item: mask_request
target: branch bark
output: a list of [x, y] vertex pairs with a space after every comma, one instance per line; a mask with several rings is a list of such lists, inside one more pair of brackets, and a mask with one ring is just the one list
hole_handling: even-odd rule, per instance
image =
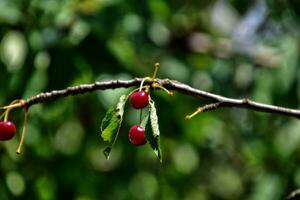
[[[251, 100], [247, 98], [242, 99], [238, 99], [230, 98], [215, 94], [207, 92], [202, 90], [196, 89], [186, 84], [179, 82], [175, 80], [163, 79], [156, 79], [153, 81], [145, 81], [144, 85], [149, 85], [151, 86], [153, 82], [157, 83], [166, 88], [172, 90], [179, 92], [183, 94], [212, 100], [215, 103], [202, 106], [197, 109], [202, 112], [212, 110], [223, 107], [235, 107], [248, 109], [257, 111], [264, 112], [279, 114], [291, 117], [300, 118], [300, 109], [293, 109], [260, 103]], [[84, 84], [60, 90], [54, 90], [49, 92], [41, 93], [35, 96], [29, 98], [24, 101], [21, 106], [28, 108], [35, 104], [41, 103], [61, 97], [77, 95], [95, 91], [98, 90], [114, 89], [119, 88], [127, 88], [140, 85], [142, 78], [136, 78], [129, 80], [116, 80], [101, 82], [97, 82], [90, 84]]]

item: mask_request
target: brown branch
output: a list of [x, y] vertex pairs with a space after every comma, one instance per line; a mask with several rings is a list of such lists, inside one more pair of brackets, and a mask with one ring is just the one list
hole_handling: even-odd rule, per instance
[[285, 199], [288, 200], [296, 200], [300, 198], [300, 189], [297, 189], [295, 190], [289, 194], [289, 196]]
[[[214, 101], [214, 103], [206, 105], [207, 106], [199, 107], [206, 111], [216, 109], [222, 107], [236, 107], [248, 109], [263, 112], [274, 113], [288, 116], [293, 117], [300, 118], [300, 110], [296, 109], [292, 109], [276, 106], [256, 102], [250, 100], [246, 98], [242, 99], [237, 99], [229, 98], [219, 95], [207, 92], [197, 89], [185, 84], [174, 80], [164, 79], [155, 79], [155, 82], [164, 87], [171, 90], [177, 91], [184, 94], [204, 98], [209, 99]], [[97, 82], [90, 84], [83, 84], [78, 86], [70, 87], [60, 90], [54, 90], [50, 92], [42, 93], [27, 99], [24, 103], [23, 101], [21, 106], [29, 108], [31, 106], [35, 104], [41, 103], [61, 97], [77, 95], [98, 90], [114, 89], [119, 88], [128, 88], [134, 86], [139, 86], [143, 78], [137, 78], [129, 80], [116, 80], [101, 82]], [[153, 81], [148, 80], [143, 84], [152, 86]]]

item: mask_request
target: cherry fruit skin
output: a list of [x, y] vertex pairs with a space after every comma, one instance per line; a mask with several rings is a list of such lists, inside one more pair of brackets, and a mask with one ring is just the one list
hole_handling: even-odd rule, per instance
[[16, 128], [13, 122], [7, 121], [0, 121], [0, 140], [4, 141], [6, 140], [10, 140], [14, 136], [16, 132]]
[[148, 92], [144, 91], [137, 91], [135, 92], [131, 95], [130, 100], [132, 106], [137, 109], [141, 109], [145, 107], [149, 104], [149, 96]]
[[147, 143], [147, 142], [145, 138], [145, 133], [144, 129], [140, 126], [138, 125], [134, 125], [130, 128], [129, 133], [129, 140], [132, 144], [137, 145], [143, 145]]

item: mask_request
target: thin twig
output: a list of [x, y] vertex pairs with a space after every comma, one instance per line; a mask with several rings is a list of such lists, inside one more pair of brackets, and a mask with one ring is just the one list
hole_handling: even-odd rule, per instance
[[221, 104], [220, 102], [216, 102], [216, 103], [207, 104], [203, 106], [198, 107], [196, 111], [190, 115], [186, 115], [188, 116], [184, 117], [188, 120], [192, 118], [194, 116], [200, 113], [209, 111], [217, 109], [220, 105]]
[[[288, 116], [293, 117], [300, 118], [300, 110], [296, 109], [292, 109], [276, 106], [260, 103], [251, 100], [246, 98], [242, 99], [238, 99], [230, 98], [196, 89], [188, 85], [179, 82], [174, 80], [164, 79], [155, 79], [154, 81], [164, 87], [171, 90], [177, 91], [183, 94], [204, 98], [212, 100], [215, 103], [213, 109], [216, 109], [222, 107], [236, 107], [248, 109], [263, 112], [274, 113]], [[121, 88], [127, 88], [131, 87], [136, 86], [138, 87], [143, 79], [141, 78], [136, 78], [129, 80], [116, 80], [101, 82], [97, 82], [90, 84], [85, 84], [64, 89], [60, 90], [54, 90], [50, 92], [42, 93], [35, 96], [29, 98], [23, 102], [22, 107], [29, 107], [35, 104], [41, 103], [61, 97], [83, 94], [88, 92], [92, 92], [97, 90], [101, 90]], [[145, 85], [152, 86], [153, 81], [145, 81]]]

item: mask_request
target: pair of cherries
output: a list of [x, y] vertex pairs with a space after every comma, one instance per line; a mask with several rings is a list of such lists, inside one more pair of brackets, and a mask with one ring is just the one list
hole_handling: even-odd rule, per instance
[[9, 121], [0, 121], [0, 141], [4, 141], [9, 140], [14, 137], [14, 136], [16, 132], [16, 128], [13, 122]]
[[[130, 128], [129, 133], [129, 140], [132, 144], [137, 145], [143, 145], [147, 143], [146, 139], [145, 138], [145, 130], [139, 125], [134, 125]], [[142, 91], [137, 91], [132, 94], [130, 98], [130, 101], [133, 108], [138, 109], [142, 109], [148, 105], [149, 103], [149, 95], [146, 91], [140, 90]]]

